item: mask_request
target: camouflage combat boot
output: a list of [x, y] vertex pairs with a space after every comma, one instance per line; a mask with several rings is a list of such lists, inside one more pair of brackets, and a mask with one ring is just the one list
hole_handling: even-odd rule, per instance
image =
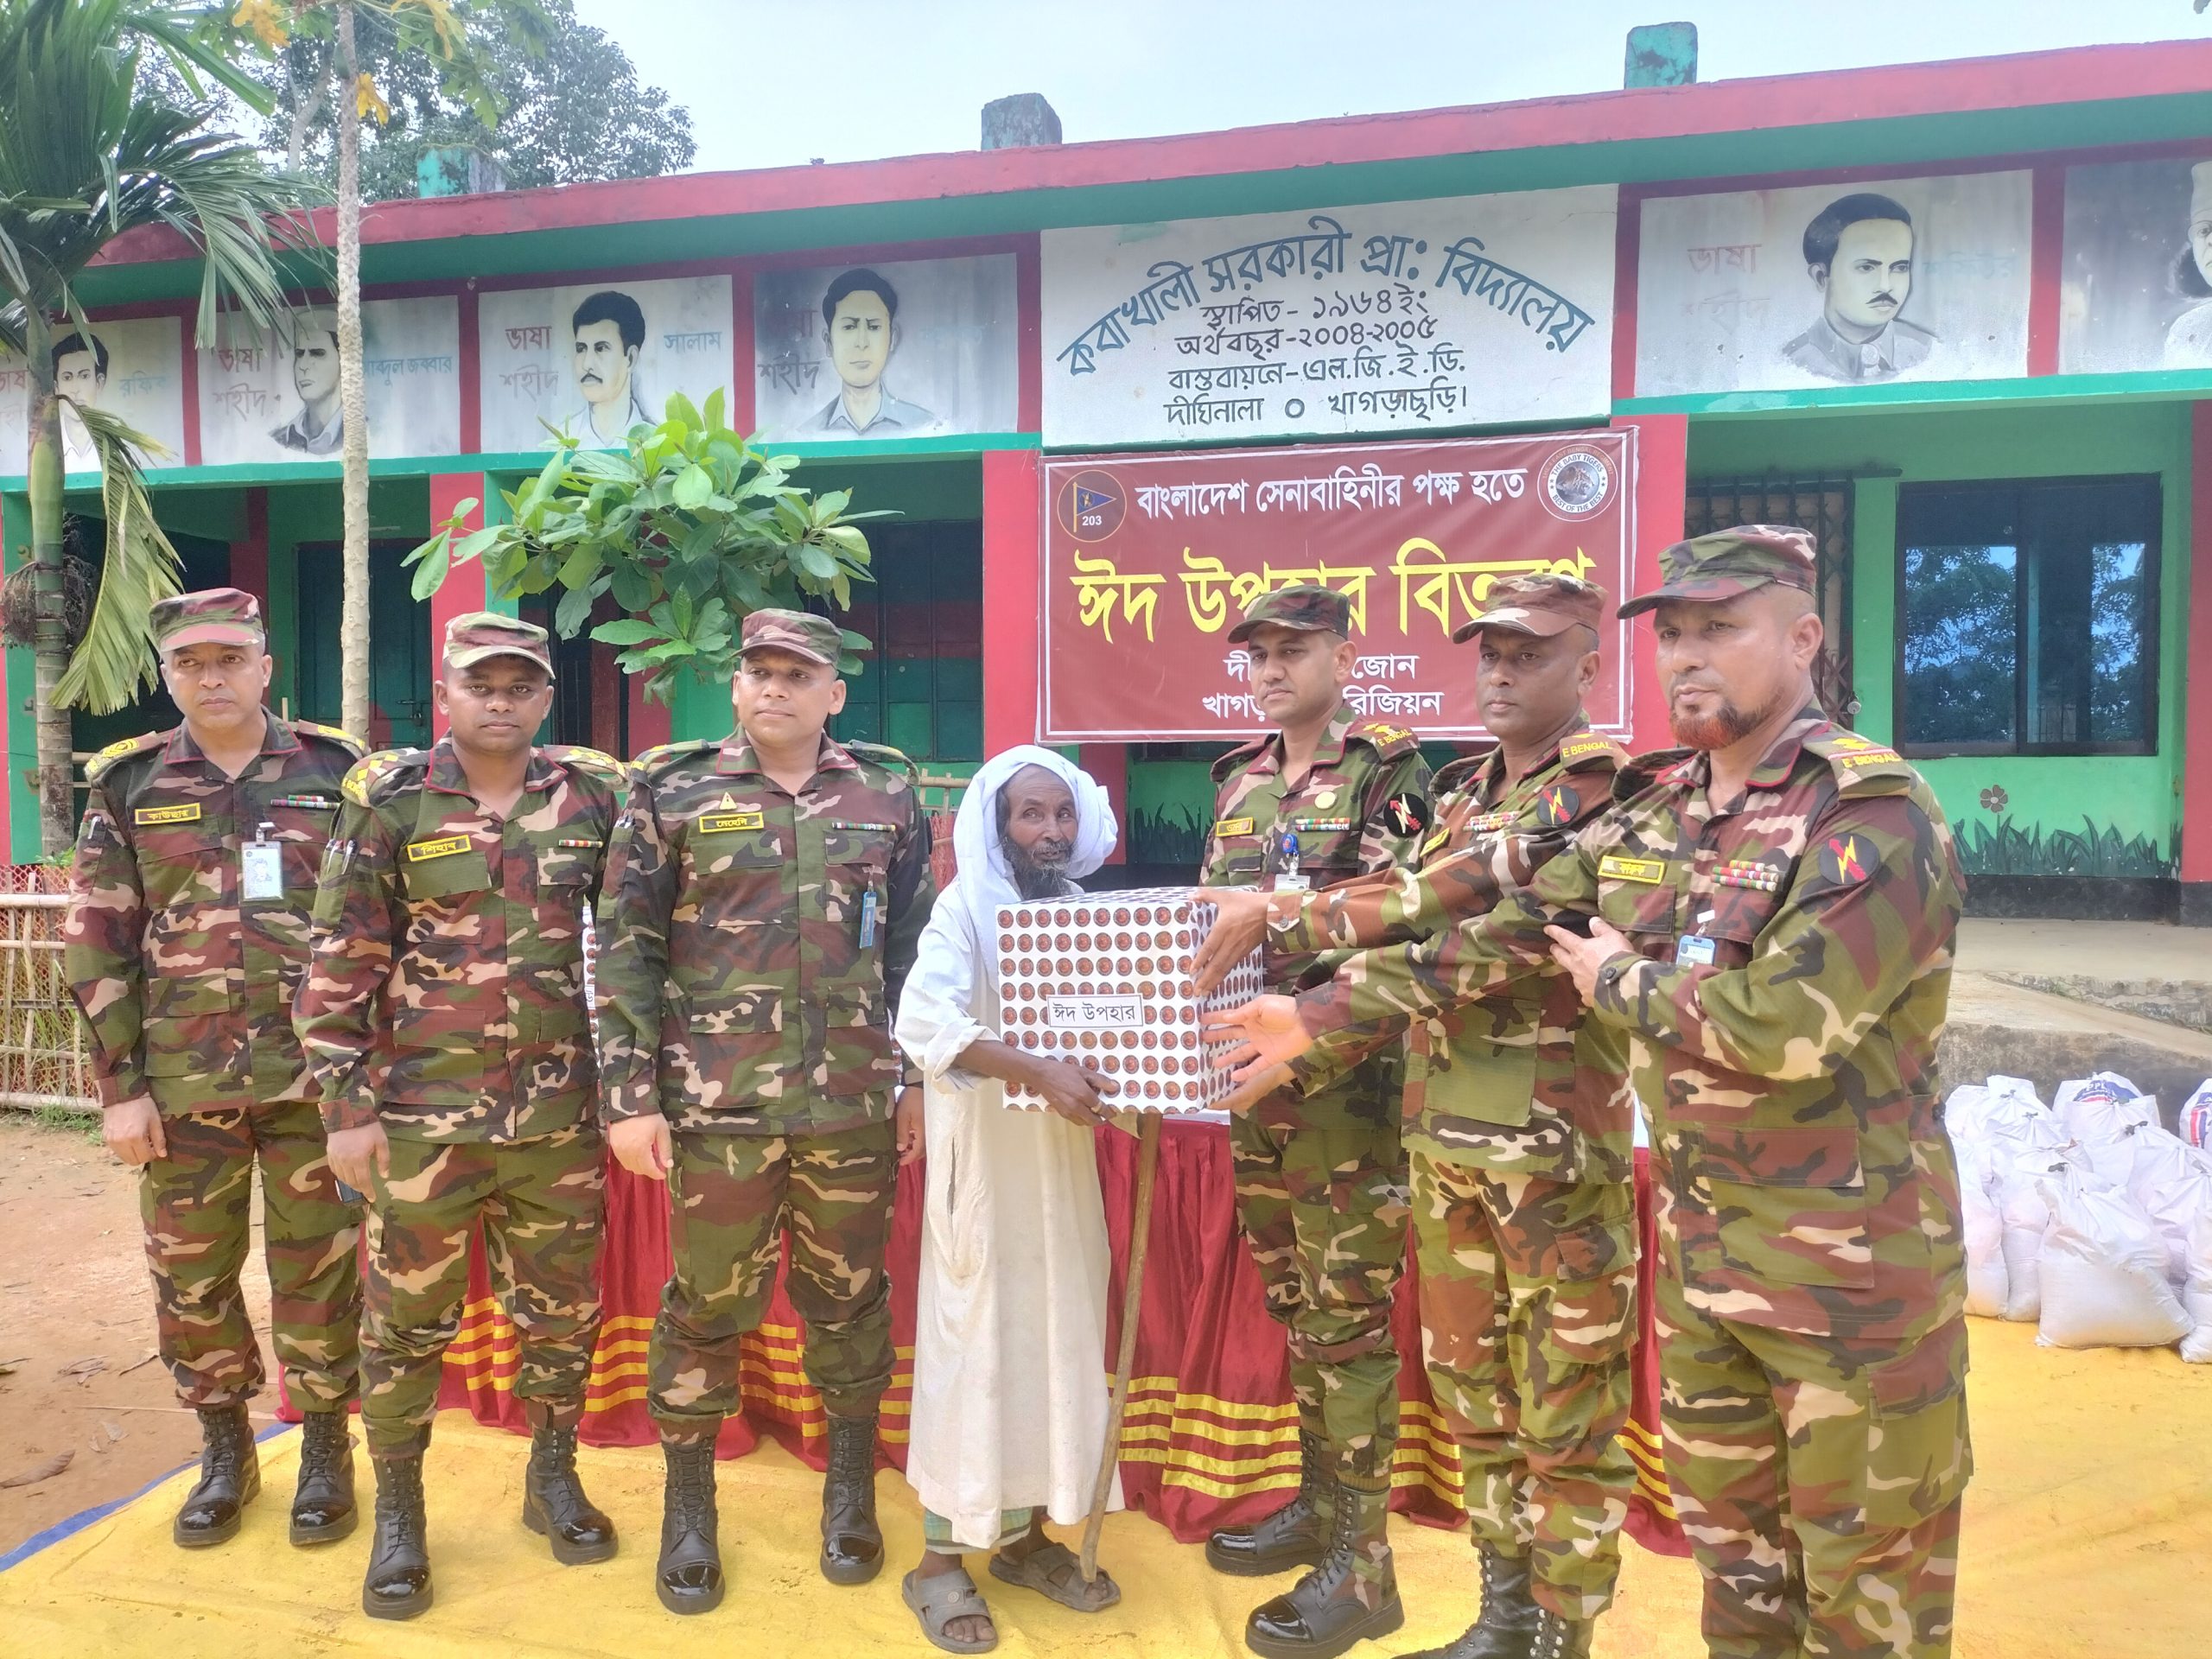
[[724, 1591], [724, 1576], [718, 1545], [714, 1434], [702, 1439], [661, 1441], [665, 1464], [663, 1529], [656, 1573], [656, 1592], [663, 1606], [681, 1616], [709, 1612], [720, 1605]]
[[199, 1408], [203, 1442], [200, 1478], [188, 1495], [173, 1523], [173, 1541], [183, 1548], [203, 1548], [220, 1544], [234, 1537], [241, 1527], [243, 1508], [258, 1495], [261, 1485], [256, 1449], [244, 1401], [227, 1405]]
[[874, 1472], [877, 1417], [873, 1413], [865, 1417], [828, 1416], [829, 1450], [823, 1503], [821, 1570], [830, 1582], [856, 1586], [874, 1579], [882, 1567], [883, 1541], [875, 1516]]
[[371, 1459], [377, 1486], [371, 1556], [363, 1583], [362, 1606], [369, 1617], [390, 1620], [411, 1619], [429, 1609], [433, 1598], [423, 1478], [428, 1431], [417, 1431], [409, 1441], [386, 1448], [372, 1446]]
[[1595, 1620], [1567, 1618], [1539, 1607], [1534, 1639], [1528, 1650], [1531, 1659], [1589, 1659], [1594, 1634]]
[[1478, 1546], [1483, 1601], [1478, 1622], [1459, 1637], [1446, 1646], [1400, 1656], [1403, 1659], [1528, 1659], [1541, 1611], [1530, 1594], [1530, 1565], [1525, 1557], [1508, 1556], [1486, 1544]]
[[1208, 1563], [1217, 1571], [1237, 1576], [1265, 1576], [1294, 1566], [1318, 1566], [1329, 1548], [1336, 1489], [1334, 1455], [1324, 1439], [1300, 1429], [1300, 1475], [1298, 1491], [1287, 1503], [1252, 1524], [1217, 1529], [1208, 1538], [1205, 1554]]
[[524, 1408], [532, 1429], [532, 1446], [526, 1473], [522, 1519], [526, 1529], [546, 1536], [556, 1560], [568, 1566], [609, 1560], [617, 1553], [618, 1542], [614, 1524], [585, 1494], [576, 1468], [577, 1423], [582, 1413], [581, 1399], [561, 1402], [530, 1400]]
[[1319, 1566], [1304, 1576], [1289, 1592], [1261, 1605], [1249, 1618], [1245, 1637], [1248, 1647], [1269, 1659], [1332, 1659], [1363, 1640], [1389, 1634], [1402, 1625], [1404, 1615], [1395, 1586], [1394, 1564], [1387, 1539], [1388, 1489], [1369, 1491], [1338, 1484], [1329, 1549]]
[[343, 1408], [304, 1414], [298, 1478], [289, 1518], [289, 1540], [293, 1545], [304, 1547], [336, 1541], [352, 1535], [358, 1521], [348, 1413]]

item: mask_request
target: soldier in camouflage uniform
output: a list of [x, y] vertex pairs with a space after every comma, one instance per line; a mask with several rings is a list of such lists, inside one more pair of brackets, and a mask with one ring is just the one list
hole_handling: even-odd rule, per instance
[[[1287, 1504], [1251, 1525], [1219, 1529], [1208, 1539], [1207, 1559], [1218, 1571], [1255, 1576], [1302, 1564], [1316, 1570], [1252, 1613], [1246, 1640], [1262, 1653], [1319, 1654], [1402, 1622], [1388, 1551], [1386, 1513], [1398, 1429], [1397, 1355], [1390, 1328], [1393, 1293], [1402, 1269], [1408, 1213], [1395, 1060], [1379, 1056], [1313, 1097], [1284, 1091], [1230, 1127], [1238, 1217], [1264, 1284], [1268, 1313], [1287, 1327], [1301, 1452], [1300, 1488]], [[1410, 732], [1357, 715], [1343, 699], [1355, 659], [1347, 596], [1321, 586], [1298, 583], [1257, 596], [1227, 637], [1249, 651], [1252, 694], [1277, 731], [1234, 749], [1214, 765], [1217, 803], [1202, 879], [1209, 887], [1302, 891], [1412, 862], [1430, 822], [1427, 769]], [[1333, 960], [1302, 951], [1269, 956], [1268, 983], [1287, 991], [1328, 976]]]
[[596, 1269], [602, 1234], [606, 1148], [594, 1113], [595, 1069], [584, 981], [584, 935], [626, 779], [620, 764], [593, 749], [532, 745], [551, 704], [553, 675], [544, 629], [493, 613], [474, 613], [448, 624], [434, 696], [451, 730], [434, 748], [379, 753], [353, 768], [315, 914], [315, 965], [297, 1008], [298, 1030], [321, 1091], [332, 1160], [350, 1182], [371, 1192], [362, 1414], [378, 1486], [376, 1535], [362, 1595], [372, 1618], [410, 1618], [432, 1604], [421, 1475], [447, 1348], [457, 1334], [467, 1287], [470, 1239], [480, 1224], [495, 1291], [518, 1334], [517, 1388], [533, 1431], [521, 1517], [563, 1564], [605, 1560], [617, 1551], [614, 1526], [586, 1497], [575, 1471], [576, 1436], [601, 1315]]
[[[1480, 1618], [1459, 1640], [1417, 1659], [1516, 1659], [1530, 1651], [1540, 1604], [1565, 1617], [1592, 1620], [1611, 1603], [1634, 1467], [1617, 1438], [1630, 1408], [1636, 1243], [1625, 1037], [1585, 1014], [1571, 979], [1555, 975], [1531, 999], [1463, 1005], [1414, 1023], [1407, 1033], [1404, 1110], [1427, 1370], [1435, 1398], [1459, 1444], [1484, 1590]], [[1424, 874], [1452, 866], [1459, 918], [1529, 881], [1607, 805], [1624, 753], [1589, 728], [1582, 701], [1599, 669], [1605, 594], [1575, 577], [1541, 573], [1499, 582], [1454, 641], [1478, 640], [1478, 708], [1500, 746], [1484, 758], [1454, 762], [1437, 776], [1436, 828], [1421, 849]], [[1266, 932], [1278, 952], [1368, 949], [1431, 936], [1455, 919], [1418, 909], [1435, 884], [1376, 876], [1311, 895], [1221, 895], [1222, 918], [1200, 954], [1200, 986]]]
[[673, 1612], [709, 1611], [723, 1594], [714, 1487], [714, 1444], [723, 1418], [738, 1408], [740, 1342], [760, 1320], [787, 1231], [790, 1294], [807, 1325], [804, 1368], [825, 1402], [829, 1443], [820, 1567], [833, 1583], [862, 1583], [880, 1571], [883, 1548], [873, 1501], [877, 1408], [893, 1363], [885, 1255], [897, 1180], [893, 1091], [913, 1081], [891, 1042], [889, 1019], [932, 903], [929, 833], [911, 762], [893, 749], [829, 741], [825, 724], [844, 702], [840, 631], [823, 618], [768, 609], [746, 618], [734, 691], [739, 730], [726, 741], [671, 744], [636, 761], [601, 914], [600, 1036], [611, 1141], [624, 1166], [669, 1185], [674, 1269], [650, 1344], [650, 1401], [667, 1465], [657, 1594]]
[[67, 971], [86, 1021], [107, 1144], [142, 1172], [140, 1195], [156, 1301], [159, 1351], [203, 1428], [202, 1473], [174, 1522], [177, 1544], [214, 1545], [234, 1536], [261, 1482], [245, 1407], [264, 1374], [241, 1290], [254, 1166], [260, 1162], [274, 1347], [306, 1419], [291, 1526], [296, 1545], [342, 1539], [356, 1524], [346, 1413], [357, 1390], [359, 1212], [331, 1172], [289, 1008], [309, 964], [308, 924], [316, 874], [357, 746], [341, 732], [271, 715], [262, 702], [271, 669], [257, 600], [226, 588], [161, 601], [149, 614], [167, 689], [186, 717], [179, 728], [112, 745], [91, 763], [64, 934]]
[[[1637, 1095], [1652, 1117], [1662, 1249], [1657, 1293], [1667, 1471], [1705, 1580], [1704, 1635], [1714, 1656], [1938, 1656], [1949, 1652], [1960, 1502], [1971, 1465], [1964, 1391], [1963, 1255], [1955, 1166], [1937, 1111], [1936, 1044], [1944, 1020], [1962, 883], [1948, 827], [1927, 784], [1891, 751], [1828, 722], [1813, 701], [1811, 670], [1821, 647], [1810, 537], [1789, 527], [1748, 526], [1681, 543], [1662, 556], [1663, 587], [1622, 608], [1657, 611], [1658, 664], [1680, 749], [1643, 758], [1620, 772], [1614, 805], [1517, 893], [1432, 941], [1354, 957], [1331, 986], [1236, 1015], [1253, 1056], [1307, 1082], [1326, 1078], [1393, 1025], [1475, 1000], [1535, 995], [1546, 974], [1569, 973], [1597, 1021], [1629, 1036]], [[1534, 1649], [1544, 1659], [1586, 1651], [1588, 1628], [1545, 1613]], [[1459, 914], [1449, 866], [1425, 903]]]

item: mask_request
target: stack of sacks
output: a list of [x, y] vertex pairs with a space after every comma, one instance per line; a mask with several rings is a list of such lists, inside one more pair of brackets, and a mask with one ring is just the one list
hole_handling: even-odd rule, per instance
[[2074, 1137], [2066, 1167], [2037, 1184], [2051, 1217], [2038, 1257], [2041, 1343], [2056, 1346], [2160, 1345], [2181, 1339], [2189, 1359], [2212, 1359], [2212, 1325], [2197, 1334], [2212, 1313], [2212, 1160], [2162, 1128], [2154, 1098], [2139, 1096], [2125, 1077], [2103, 1073], [2061, 1086], [2055, 1113]]
[[1980, 1316], [2032, 1321], [2040, 1313], [2037, 1257], [2050, 1215], [2037, 1179], [2063, 1166], [2071, 1137], [2056, 1118], [2045, 1109], [2028, 1080], [1993, 1075], [1986, 1085], [1962, 1085], [1946, 1102], [1945, 1122], [1954, 1145], [1960, 1173], [1967, 1266], [1967, 1312]]

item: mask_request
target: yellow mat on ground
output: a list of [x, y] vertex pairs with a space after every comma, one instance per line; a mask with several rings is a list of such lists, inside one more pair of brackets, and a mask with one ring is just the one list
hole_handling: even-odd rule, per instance
[[[919, 1516], [907, 1487], [890, 1471], [878, 1477], [893, 1571], [857, 1590], [829, 1586], [814, 1568], [819, 1478], [772, 1445], [721, 1471], [723, 1541], [732, 1592], [715, 1616], [679, 1620], [658, 1607], [649, 1578], [658, 1534], [660, 1459], [652, 1449], [587, 1452], [589, 1489], [622, 1529], [624, 1553], [606, 1565], [563, 1569], [518, 1522], [524, 1443], [448, 1413], [437, 1427], [429, 1481], [437, 1604], [428, 1616], [404, 1625], [369, 1621], [357, 1607], [368, 1532], [318, 1553], [289, 1548], [283, 1525], [299, 1437], [286, 1432], [263, 1445], [264, 1492], [238, 1540], [215, 1550], [187, 1554], [168, 1542], [169, 1516], [190, 1479], [183, 1474], [0, 1573], [0, 1655], [156, 1655], [161, 1659], [257, 1659], [259, 1655], [454, 1659], [464, 1654], [673, 1656], [759, 1652], [785, 1658], [930, 1651], [899, 1599], [898, 1575], [920, 1548]], [[1979, 1472], [1968, 1498], [1957, 1651], [1974, 1659], [2098, 1655], [2120, 1659], [2201, 1659], [2212, 1600], [2212, 1367], [2187, 1368], [2170, 1351], [2065, 1353], [2034, 1347], [2031, 1329], [1975, 1322], [1973, 1381]], [[1088, 1618], [992, 1580], [973, 1560], [1009, 1656], [1096, 1653], [1131, 1659], [1239, 1653], [1244, 1613], [1274, 1582], [1226, 1580], [1141, 1516], [1110, 1517], [1103, 1558], [1126, 1590], [1122, 1606]], [[1630, 1547], [1619, 1605], [1600, 1628], [1600, 1656], [1700, 1656], [1694, 1567]], [[1472, 1571], [1465, 1535], [1408, 1525], [1395, 1532], [1408, 1622], [1400, 1639], [1359, 1651], [1378, 1656], [1456, 1635], [1471, 1613]]]

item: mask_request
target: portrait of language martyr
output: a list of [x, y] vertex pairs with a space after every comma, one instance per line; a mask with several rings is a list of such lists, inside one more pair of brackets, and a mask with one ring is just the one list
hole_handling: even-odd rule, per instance
[[2196, 162], [2190, 169], [2190, 192], [2183, 241], [2173, 267], [2174, 286], [2190, 303], [2167, 328], [2163, 347], [2163, 365], [2169, 367], [2212, 367], [2212, 161]]
[[294, 313], [288, 331], [277, 334], [275, 348], [289, 359], [292, 385], [300, 403], [288, 418], [269, 430], [268, 437], [283, 450], [300, 454], [326, 456], [340, 454], [344, 435], [335, 316], [327, 310]]
[[1809, 327], [1783, 345], [1783, 354], [1789, 364], [1815, 377], [1836, 382], [1878, 382], [1923, 365], [1937, 342], [1935, 334], [1902, 317], [1912, 291], [1916, 232], [1910, 211], [1891, 197], [1872, 192], [1846, 194], [1829, 203], [1807, 224], [1801, 244], [1807, 272], [1820, 298], [1821, 312]]
[[890, 281], [874, 270], [856, 267], [832, 278], [821, 299], [824, 346], [840, 385], [838, 391], [807, 423], [804, 429], [824, 435], [909, 436], [939, 428], [938, 417], [927, 408], [896, 397], [887, 374], [903, 337], [898, 292]]
[[633, 296], [620, 290], [607, 289], [591, 293], [577, 304], [568, 321], [570, 372], [581, 402], [561, 423], [559, 431], [588, 448], [623, 448], [633, 425], [652, 424], [637, 383], [637, 366], [647, 336], [644, 310]]

